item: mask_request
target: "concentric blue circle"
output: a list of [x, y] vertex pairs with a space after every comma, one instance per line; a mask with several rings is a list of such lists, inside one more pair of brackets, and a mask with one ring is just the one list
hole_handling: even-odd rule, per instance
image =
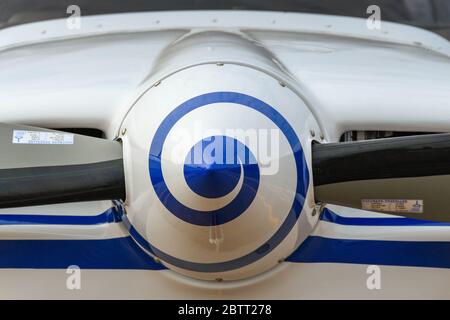
[[[149, 158], [149, 170], [151, 182], [158, 197], [167, 209], [178, 217], [187, 222], [205, 226], [215, 225], [231, 221], [227, 217], [227, 212], [223, 211], [203, 212], [197, 212], [193, 215], [184, 209], [187, 208], [178, 202], [169, 191], [164, 180], [161, 168], [161, 155], [165, 140], [172, 127], [183, 117], [190, 112], [201, 107], [214, 107], [214, 103], [234, 103], [257, 111], [269, 118], [284, 134], [292, 150], [296, 166], [296, 172], [291, 173], [297, 175], [296, 193], [290, 211], [280, 227], [269, 240], [263, 243], [255, 250], [246, 255], [229, 261], [216, 263], [201, 263], [183, 260], [165, 253], [149, 243], [130, 225], [130, 232], [134, 239], [149, 251], [168, 263], [183, 269], [199, 272], [221, 272], [239, 268], [252, 263], [265, 256], [280, 244], [293, 228], [302, 210], [309, 185], [309, 172], [300, 141], [291, 125], [275, 108], [256, 98], [245, 94], [234, 92], [212, 92], [195, 97], [183, 103], [172, 111], [163, 121], [157, 130], [150, 147]], [[236, 210], [240, 210], [250, 204], [245, 202], [250, 198], [246, 197], [233, 205]], [[258, 168], [258, 178], [250, 178], [246, 185], [252, 184], [258, 187], [259, 173]], [[252, 191], [248, 190], [247, 195]]]
[[[205, 137], [193, 146], [186, 156], [184, 167], [184, 176], [187, 183], [191, 190], [202, 197], [209, 198], [217, 198], [226, 196], [237, 186], [241, 176], [241, 167], [243, 168], [244, 180], [247, 180], [251, 174], [256, 180], [258, 173], [251, 170], [252, 167], [248, 167], [248, 162], [253, 160], [255, 165], [256, 159], [247, 146], [246, 146], [238, 140], [227, 136], [216, 136]], [[254, 165], [253, 168], [258, 169]]]
[[[156, 157], [150, 152], [149, 166], [151, 179], [155, 190], [160, 200], [169, 211], [181, 220], [191, 224], [203, 226], [211, 226], [224, 224], [240, 216], [250, 205], [253, 201], [257, 193], [260, 175], [258, 165], [252, 153], [245, 147], [251, 158], [249, 162], [243, 165], [244, 174], [244, 178], [241, 189], [233, 200], [223, 207], [212, 211], [202, 211], [187, 207], [176, 199], [170, 192], [163, 178], [161, 166], [161, 157], [162, 143]], [[191, 186], [197, 182], [190, 179]], [[188, 174], [193, 170], [189, 169]], [[155, 143], [155, 139], [152, 141]]]

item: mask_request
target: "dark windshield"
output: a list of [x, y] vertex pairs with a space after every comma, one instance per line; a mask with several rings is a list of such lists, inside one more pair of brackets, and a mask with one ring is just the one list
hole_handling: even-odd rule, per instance
[[0, 28], [31, 22], [67, 17], [66, 10], [69, 5], [79, 5], [82, 15], [89, 15], [113, 13], [170, 10], [262, 10], [315, 13], [368, 18], [366, 10], [369, 5], [378, 5], [381, 9], [382, 19], [422, 27], [439, 33], [450, 39], [450, 0], [0, 0]]

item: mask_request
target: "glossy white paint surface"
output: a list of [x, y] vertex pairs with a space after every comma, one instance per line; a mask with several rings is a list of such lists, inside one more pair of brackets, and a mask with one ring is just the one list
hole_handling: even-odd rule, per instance
[[173, 277], [168, 271], [122, 270], [82, 270], [81, 290], [67, 290], [66, 286], [67, 275], [65, 270], [3, 270], [0, 274], [0, 282], [2, 286], [0, 293], [0, 299], [178, 299], [182, 300], [201, 299], [367, 299], [449, 299], [450, 269], [381, 266], [382, 281], [380, 290], [368, 290], [366, 286], [368, 265], [338, 264], [288, 264], [283, 268], [251, 283], [228, 288], [222, 286], [194, 285]]
[[222, 11], [218, 10], [214, 11], [204, 10], [200, 11], [175, 11], [149, 12], [103, 15], [82, 17], [82, 24], [80, 29], [67, 29], [66, 20], [62, 19], [34, 23], [6, 29], [0, 36], [0, 45], [7, 48], [31, 43], [77, 37], [82, 37], [112, 33], [124, 33], [148, 31], [158, 31], [172, 29], [186, 30], [190, 29], [235, 30], [273, 30], [277, 31], [322, 34], [355, 38], [370, 39], [377, 41], [398, 43], [424, 47], [433, 50], [449, 55], [449, 47], [445, 40], [439, 36], [420, 29], [389, 22], [383, 22], [383, 28], [372, 30], [366, 27], [366, 20], [358, 18], [333, 16], [314, 14], [309, 14], [268, 11]]
[[[291, 120], [306, 146], [309, 126], [324, 133], [326, 141], [336, 141], [345, 130], [450, 131], [450, 45], [448, 41], [424, 30], [384, 22], [381, 32], [367, 30], [364, 19], [262, 12], [157, 12], [151, 13], [85, 17], [81, 31], [66, 30], [64, 20], [47, 21], [0, 30], [0, 121], [58, 128], [69, 127], [94, 127], [105, 131], [108, 138], [115, 138], [125, 126], [129, 135], [144, 135], [142, 140], [127, 141], [127, 134], [123, 137], [127, 157], [133, 154], [133, 168], [127, 167], [127, 180], [131, 206], [140, 203], [130, 215], [134, 221], [140, 220], [143, 233], [149, 220], [145, 205], [151, 205], [151, 190], [146, 173], [148, 146], [151, 134], [164, 112], [164, 107], [173, 107], [189, 97], [185, 84], [175, 81], [179, 75], [192, 71], [191, 87], [194, 96], [202, 90], [222, 89], [244, 90], [274, 103], [288, 99], [287, 117]], [[341, 298], [448, 298], [449, 269], [381, 266], [383, 277], [382, 291], [369, 291], [366, 286], [366, 265], [304, 263], [283, 263], [275, 269], [246, 280], [227, 283], [217, 283], [188, 279], [171, 271], [113, 270], [84, 270], [83, 290], [67, 291], [65, 270], [0, 270], [1, 298]], [[448, 241], [448, 227], [354, 227], [320, 221], [313, 231], [313, 221], [302, 221], [285, 245], [273, 256], [248, 270], [241, 270], [229, 278], [239, 278], [259, 273], [270, 268], [278, 258], [289, 252], [309, 234], [335, 239], [355, 239], [414, 241]], [[0, 226], [0, 239], [108, 239], [128, 236], [125, 227], [120, 223], [94, 226]], [[60, 205], [42, 208], [13, 209], [15, 214], [36, 212], [87, 215], [101, 212], [105, 204], [93, 203], [80, 205]], [[207, 82], [194, 70], [220, 70], [238, 70], [249, 77], [272, 79], [272, 85], [256, 86], [259, 82], [230, 79], [219, 85], [216, 78]], [[340, 214], [370, 217], [379, 215], [357, 210], [334, 207]], [[184, 234], [172, 233], [178, 245], [175, 250], [184, 250], [191, 229]], [[202, 244], [196, 247], [199, 260], [205, 257], [209, 250]], [[166, 225], [159, 232], [176, 229], [163, 215], [160, 220]], [[155, 89], [161, 90], [157, 108], [151, 109], [152, 99], [157, 97]], [[143, 113], [132, 114], [143, 103], [149, 104]], [[294, 112], [293, 100], [300, 101], [298, 111]], [[263, 236], [255, 229], [251, 235], [257, 238]], [[229, 255], [237, 254], [238, 249], [230, 247]], [[285, 82], [287, 89], [278, 85], [278, 81]], [[309, 160], [310, 148], [304, 148]], [[148, 117], [148, 128], [144, 120], [143, 116]], [[217, 68], [217, 62], [226, 64]], [[285, 95], [277, 90], [289, 91]], [[9, 212], [1, 209], [0, 215]]]
[[[282, 75], [288, 79], [294, 79], [288, 83], [305, 97], [305, 101], [311, 106], [319, 122], [327, 124], [326, 133], [330, 140], [336, 140], [343, 131], [353, 129], [448, 131], [449, 103], [449, 42], [430, 32], [397, 24], [383, 23], [387, 35], [368, 30], [363, 19], [272, 13], [232, 13], [222, 12], [212, 13], [186, 12], [173, 18], [167, 13], [156, 13], [86, 17], [85, 28], [68, 37], [62, 20], [44, 22], [5, 29], [0, 32], [4, 50], [0, 50], [1, 120], [7, 122], [19, 122], [43, 126], [60, 127], [74, 126], [95, 127], [106, 131], [109, 138], [116, 136], [121, 122], [130, 107], [146, 89], [169, 73], [202, 61], [201, 57], [207, 57], [207, 61], [219, 61], [227, 58], [231, 62], [240, 62], [239, 56], [233, 54], [233, 46], [239, 37], [247, 39], [247, 45], [264, 52], [286, 71]], [[194, 51], [183, 52], [177, 42], [191, 33], [200, 31], [220, 31], [239, 35], [214, 43], [216, 37], [210, 37], [211, 46], [197, 38]], [[176, 64], [162, 72], [160, 64], [167, 57], [182, 52]], [[92, 34], [89, 28], [101, 24], [104, 31]], [[39, 33], [42, 28], [52, 30], [44, 34]], [[161, 23], [154, 25], [150, 22], [159, 18]], [[210, 21], [213, 16], [218, 17], [217, 22]], [[252, 63], [258, 68], [260, 63], [256, 60]], [[269, 18], [275, 19], [277, 23], [271, 24]], [[150, 26], [142, 25], [144, 18]], [[424, 46], [413, 45], [420, 41]], [[42, 115], [41, 108], [47, 112]]]

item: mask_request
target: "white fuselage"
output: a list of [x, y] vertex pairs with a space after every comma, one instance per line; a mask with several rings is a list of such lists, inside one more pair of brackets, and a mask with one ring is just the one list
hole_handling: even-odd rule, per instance
[[[344, 132], [351, 130], [450, 132], [450, 45], [448, 41], [430, 32], [384, 21], [381, 30], [368, 30], [363, 19], [292, 13], [237, 11], [182, 12], [154, 12], [83, 17], [80, 30], [68, 30], [63, 19], [12, 27], [0, 31], [0, 122], [18, 123], [50, 128], [94, 128], [102, 130], [108, 139], [121, 138], [126, 145], [127, 136], [150, 136], [164, 115], [164, 108], [188, 99], [189, 90], [218, 90], [216, 67], [231, 66], [224, 77], [230, 79], [241, 70], [244, 78], [228, 82], [224, 91], [247, 86], [244, 91], [273, 102], [284, 101], [285, 115], [298, 129], [303, 148], [314, 140], [336, 142]], [[274, 268], [270, 263], [258, 269], [264, 272], [246, 279], [225, 282], [196, 280], [167, 269], [157, 262], [145, 266], [145, 258], [131, 254], [127, 248], [130, 238], [129, 229], [123, 221], [97, 219], [95, 223], [13, 225], [0, 223], [0, 244], [21, 250], [20, 240], [29, 241], [30, 262], [17, 259], [20, 268], [0, 263], [0, 298], [132, 298], [175, 299], [217, 298], [234, 299], [393, 298], [450, 298], [450, 226], [446, 224], [412, 222], [407, 219], [336, 206], [327, 206], [321, 218], [302, 216], [298, 239], [304, 240], [301, 247]], [[33, 246], [43, 244], [33, 240], [64, 241], [89, 241], [71, 243], [80, 258], [91, 262], [90, 254], [105, 260], [81, 269], [81, 289], [66, 287], [69, 276], [70, 256], [62, 255], [61, 262], [33, 263]], [[0, 210], [0, 215], [65, 215], [85, 217], [101, 216], [115, 205], [109, 201], [98, 201]], [[155, 240], [167, 250], [190, 247], [197, 259], [220, 258], [200, 245], [183, 241], [184, 233], [163, 239], [164, 228]], [[132, 162], [146, 152], [147, 140], [125, 148]], [[134, 193], [126, 205], [153, 203], [145, 192]], [[127, 174], [138, 183], [128, 187], [146, 186], [132, 167], [143, 164], [137, 161], [128, 165]], [[276, 88], [255, 89], [250, 86], [273, 78]], [[164, 94], [149, 90], [166, 82], [178, 84], [177, 89], [159, 88]], [[167, 221], [166, 230], [191, 230]], [[144, 220], [142, 211], [130, 210], [131, 219]], [[314, 208], [311, 191], [305, 208], [310, 214]], [[136, 125], [143, 117], [151, 116], [148, 127]], [[290, 94], [301, 102], [297, 111], [294, 106]], [[212, 76], [208, 81], [202, 82], [201, 71]], [[280, 253], [287, 247], [300, 243], [292, 238]], [[59, 252], [60, 244], [53, 243], [48, 246]], [[373, 277], [380, 275], [380, 282], [373, 286]], [[280, 98], [285, 87], [289, 91], [284, 100]], [[153, 97], [155, 109], [146, 110]], [[422, 258], [428, 253], [432, 253], [425, 263]], [[239, 272], [229, 279], [241, 279]], [[305, 151], [306, 160], [310, 158], [310, 149]], [[115, 248], [120, 259], [114, 262]], [[193, 79], [198, 79], [198, 84], [188, 84]], [[261, 236], [255, 228], [254, 237]], [[245, 82], [246, 77], [256, 83]]]

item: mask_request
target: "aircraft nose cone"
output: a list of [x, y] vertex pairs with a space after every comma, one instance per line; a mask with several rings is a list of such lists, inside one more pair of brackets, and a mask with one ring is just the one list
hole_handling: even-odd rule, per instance
[[[123, 128], [127, 128], [127, 134], [123, 136], [124, 156], [124, 167], [127, 185], [127, 213], [123, 218], [132, 238], [149, 253], [175, 272], [198, 279], [209, 280], [220, 279], [233, 281], [255, 276], [280, 264], [308, 237], [319, 217], [312, 214], [314, 206], [310, 173], [311, 137], [308, 130], [321, 130], [309, 108], [290, 85], [280, 86], [279, 81], [266, 73], [246, 66], [228, 64], [218, 67], [214, 64], [203, 64], [183, 69], [165, 77], [161, 84], [146, 91], [132, 107], [123, 122]], [[240, 53], [245, 54], [248, 44], [238, 48]], [[257, 48], [251, 55], [252, 59], [261, 51]], [[302, 147], [307, 146], [306, 157]], [[215, 42], [208, 36], [203, 39]], [[258, 62], [265, 61], [265, 55]]]
[[241, 166], [236, 156], [234, 140], [224, 136], [213, 136], [208, 139], [204, 139], [194, 145], [186, 157], [184, 168], [184, 176], [187, 183], [191, 190], [201, 196], [208, 198], [219, 198], [227, 195], [235, 188], [239, 181], [241, 174]]

